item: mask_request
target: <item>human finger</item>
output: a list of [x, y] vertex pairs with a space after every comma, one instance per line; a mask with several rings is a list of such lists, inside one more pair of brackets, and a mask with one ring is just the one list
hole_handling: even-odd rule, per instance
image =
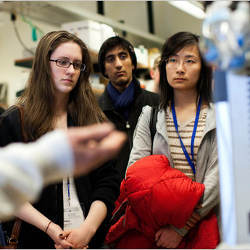
[[63, 231], [63, 232], [59, 234], [59, 236], [62, 240], [63, 239], [67, 238], [71, 231]]
[[158, 240], [161, 234], [161, 232], [162, 231], [158, 230], [155, 235], [155, 241], [159, 241]]
[[118, 151], [118, 150], [123, 143], [124, 143], [127, 138], [124, 132], [114, 131], [102, 140], [99, 146], [100, 150], [104, 150], [111, 151], [111, 154], [114, 151]]
[[75, 161], [75, 167], [74, 172], [76, 175], [81, 174], [85, 174], [97, 167], [103, 163], [114, 157], [119, 151], [126, 139], [126, 135], [122, 132], [114, 131], [111, 133], [103, 139], [98, 143], [97, 142], [93, 148], [93, 144], [89, 149], [88, 145], [73, 145], [73, 149]]
[[85, 143], [86, 141], [91, 140], [95, 140], [99, 141], [100, 140], [106, 136], [114, 130], [114, 128], [113, 124], [109, 123], [104, 123], [100, 124], [97, 124], [84, 127], [70, 128], [68, 130], [69, 137], [79, 142]]

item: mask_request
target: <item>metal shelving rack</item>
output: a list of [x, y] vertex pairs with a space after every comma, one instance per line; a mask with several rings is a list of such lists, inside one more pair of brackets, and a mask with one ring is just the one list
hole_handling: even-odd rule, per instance
[[84, 9], [84, 1], [81, 8], [81, 2], [73, 1], [41, 1], [37, 2], [33, 1], [21, 1], [19, 2], [0, 2], [0, 11], [14, 12], [14, 13], [22, 15], [53, 25], [60, 27], [62, 23], [78, 21], [86, 19], [90, 19], [95, 21], [109, 25], [114, 28], [115, 31], [125, 31], [145, 41], [145, 43], [151, 43], [157, 45], [161, 47], [165, 40], [161, 38], [148, 32], [145, 32], [128, 25], [121, 23], [110, 18]]

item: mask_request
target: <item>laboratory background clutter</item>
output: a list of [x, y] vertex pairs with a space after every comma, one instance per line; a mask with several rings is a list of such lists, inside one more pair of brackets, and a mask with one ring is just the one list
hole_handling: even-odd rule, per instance
[[154, 90], [154, 81], [150, 75], [150, 71], [153, 67], [154, 61], [160, 54], [161, 48], [166, 38], [179, 31], [187, 30], [197, 34], [201, 34], [202, 22], [205, 16], [203, 4], [198, 1], [115, 1], [70, 1], [66, 2], [56, 1], [0, 1], [0, 53], [2, 59], [0, 63], [1, 70], [0, 79], [0, 105], [6, 108], [15, 103], [16, 97], [20, 95], [25, 86], [32, 64], [32, 60], [38, 42], [43, 35], [50, 31], [63, 29], [73, 33], [80, 37], [87, 45], [90, 51], [93, 68], [90, 80], [96, 94], [98, 96], [102, 93], [108, 81], [100, 74], [97, 63], [97, 57], [99, 49], [104, 40], [110, 36], [117, 35], [124, 37], [132, 43], [135, 48], [138, 64], [136, 75], [139, 79], [141, 84], [145, 89]]
[[152, 71], [157, 70], [157, 62], [161, 53], [161, 48], [165, 40], [176, 32], [183, 31], [188, 31], [202, 36], [201, 48], [206, 59], [214, 65], [215, 72], [214, 79], [214, 100], [216, 108], [216, 123], [218, 146], [223, 239], [221, 249], [238, 248], [242, 247], [249, 250], [250, 238], [250, 207], [249, 184], [250, 170], [249, 166], [250, 156], [250, 77], [250, 27], [249, 22], [250, 14], [249, 1], [210, 1], [207, 5], [200, 1], [76, 1], [64, 2], [56, 1], [18, 2], [0, 1], [0, 66], [1, 70], [0, 79], [0, 106], [6, 108], [15, 103], [16, 97], [20, 95], [25, 86], [32, 64], [35, 49], [40, 38], [49, 31], [58, 30], [66, 30], [77, 35], [86, 43], [90, 52], [92, 62], [91, 85], [97, 97], [101, 95], [108, 82], [101, 74], [97, 64], [98, 60], [97, 55], [102, 43], [111, 36], [118, 35], [128, 40], [134, 45], [137, 58], [138, 66], [135, 73], [142, 87], [148, 90], [157, 92], [156, 83], [157, 73]]

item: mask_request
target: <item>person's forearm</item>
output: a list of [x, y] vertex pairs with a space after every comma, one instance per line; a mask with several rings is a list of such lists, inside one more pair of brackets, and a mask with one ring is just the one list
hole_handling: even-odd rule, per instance
[[48, 218], [41, 213], [36, 209], [29, 203], [26, 203], [25, 205], [21, 207], [21, 208], [16, 215], [18, 217], [28, 223], [31, 224], [41, 230], [49, 236], [57, 245], [61, 245], [62, 248], [69, 248], [70, 244], [63, 239], [60, 239], [59, 234], [60, 236], [63, 232], [63, 231], [60, 226], [54, 223]]
[[214, 168], [210, 167], [208, 172], [205, 177], [204, 181], [205, 189], [203, 197], [201, 201], [201, 206], [197, 211], [201, 217], [202, 218], [203, 218], [215, 207], [219, 204], [219, 188], [218, 183], [219, 185], [218, 174], [218, 166], [217, 164], [213, 164], [216, 166], [212, 167]]
[[28, 223], [33, 225], [41, 230], [45, 232], [50, 222], [50, 221], [47, 217], [42, 214], [29, 203], [25, 203], [20, 209], [17, 213], [16, 216]]
[[85, 220], [84, 222], [85, 226], [88, 225], [88, 226], [91, 230], [93, 234], [93, 236], [107, 215], [107, 208], [103, 201], [95, 200], [91, 205], [88, 215]]
[[[199, 222], [201, 218], [199, 214], [195, 211], [193, 211], [192, 215], [190, 217], [187, 221], [184, 227], [180, 228], [178, 228], [172, 225], [171, 226], [177, 233], [183, 237], [188, 233], [190, 229], [191, 229]], [[200, 205], [196, 206], [199, 207], [200, 207]]]

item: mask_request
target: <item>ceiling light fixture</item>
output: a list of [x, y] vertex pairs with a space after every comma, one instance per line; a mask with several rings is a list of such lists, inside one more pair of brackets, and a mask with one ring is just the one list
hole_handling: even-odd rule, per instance
[[200, 3], [194, 3], [191, 1], [167, 1], [168, 3], [169, 4], [191, 15], [199, 19], [204, 19], [206, 15], [202, 8], [197, 5]]

